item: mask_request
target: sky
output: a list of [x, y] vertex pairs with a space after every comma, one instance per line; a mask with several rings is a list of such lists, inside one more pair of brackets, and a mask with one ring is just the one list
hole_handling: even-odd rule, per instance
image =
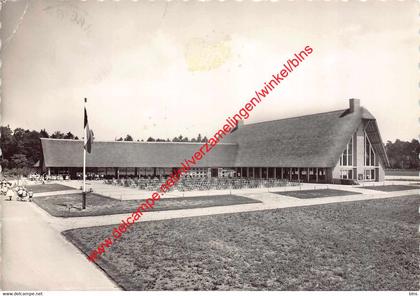
[[172, 138], [179, 135], [195, 137], [199, 134], [210, 136], [221, 127], [226, 117], [233, 115], [277, 72], [288, 59], [308, 45], [315, 50], [295, 71], [254, 110], [244, 124], [348, 108], [348, 98], [357, 98], [377, 119], [383, 141], [410, 140], [419, 136], [418, 63], [418, 3], [411, 1], [324, 2], [316, 1], [243, 2], [153, 1], [136, 2], [128, 1], [66, 1], [21, 1], [5, 3], [1, 11], [2, 65], [2, 90], [1, 111], [2, 125], [39, 130], [71, 132], [81, 137], [83, 130], [83, 98], [88, 98], [89, 124], [98, 140], [112, 140], [130, 133], [134, 139], [161, 138]]

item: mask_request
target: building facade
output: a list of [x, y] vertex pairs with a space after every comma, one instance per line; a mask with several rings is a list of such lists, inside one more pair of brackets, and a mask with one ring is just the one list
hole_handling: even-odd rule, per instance
[[[382, 181], [384, 177], [384, 170], [389, 164], [376, 120], [370, 112], [360, 105], [360, 101], [356, 99], [349, 99], [349, 108], [341, 110], [239, 126], [236, 130], [227, 136], [190, 170], [189, 176], [195, 178], [233, 178], [284, 179], [303, 182], [345, 182], [342, 180], [367, 181]], [[93, 143], [92, 153], [87, 155], [87, 172], [111, 178], [168, 176], [186, 159], [190, 159], [192, 154], [204, 144], [202, 143], [145, 142], [104, 142], [98, 141]], [[39, 165], [42, 171], [52, 174], [69, 174], [73, 179], [82, 173], [83, 141], [58, 139], [41, 139], [43, 155]]]

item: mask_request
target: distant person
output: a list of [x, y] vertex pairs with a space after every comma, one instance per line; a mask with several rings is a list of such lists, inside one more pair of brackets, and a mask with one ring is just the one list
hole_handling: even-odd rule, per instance
[[9, 200], [10, 201], [11, 201], [14, 195], [14, 193], [12, 189], [13, 188], [8, 188], [6, 195], [7, 198], [8, 196]]
[[28, 194], [28, 198], [29, 202], [32, 202], [33, 196], [33, 191], [31, 190], [29, 190]]
[[26, 201], [28, 196], [26, 188], [22, 188], [22, 193], [21, 200], [22, 200]]

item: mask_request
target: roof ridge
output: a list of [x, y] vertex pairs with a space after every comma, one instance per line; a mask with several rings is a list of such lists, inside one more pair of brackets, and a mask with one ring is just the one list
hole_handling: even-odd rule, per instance
[[343, 112], [347, 110], [348, 110], [348, 108], [346, 109], [342, 109], [330, 111], [323, 112], [311, 114], [302, 115], [298, 116], [283, 118], [279, 119], [275, 119], [266, 121], [257, 122], [255, 123], [245, 124], [244, 127], [254, 125], [265, 123], [278, 121], [290, 119], [294, 119], [299, 118], [312, 116], [324, 114], [338, 112]]
[[[155, 142], [157, 141], [153, 142], [127, 141], [106, 140], [95, 140], [92, 142], [101, 143], [118, 143], [139, 144], [185, 144], [189, 145], [194, 144], [201, 144], [203, 145], [207, 142]], [[83, 142], [83, 140], [77, 139], [79, 140], [71, 139], [67, 139], [47, 138], [41, 138], [41, 140], [63, 141]], [[239, 145], [236, 143], [225, 143], [220, 142], [216, 145]]]

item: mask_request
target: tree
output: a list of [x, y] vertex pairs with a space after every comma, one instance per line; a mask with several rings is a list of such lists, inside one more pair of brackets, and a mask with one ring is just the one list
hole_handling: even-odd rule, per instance
[[154, 138], [150, 137], [147, 139], [147, 142], [155, 142], [156, 140]]
[[124, 141], [133, 141], [133, 139], [131, 135], [127, 134], [125, 138], [124, 137]]
[[123, 141], [123, 138], [121, 137], [117, 139], [115, 140], [117, 141]]
[[10, 159], [13, 154], [15, 153], [16, 149], [16, 143], [14, 140], [13, 133], [9, 126], [4, 126], [6, 127], [1, 127], [1, 139], [0, 143], [3, 157], [3, 159]]
[[49, 134], [48, 133], [45, 129], [41, 129], [40, 134], [40, 138], [49, 138]]
[[65, 134], [59, 131], [55, 131], [51, 136], [51, 138], [59, 139], [63, 139], [65, 135], [63, 135]]
[[23, 148], [20, 152], [24, 154], [26, 157], [28, 162], [31, 167], [41, 158], [42, 150], [40, 139], [40, 134], [38, 131], [32, 130], [33, 131], [26, 130], [24, 136], [22, 140]]
[[201, 142], [202, 141], [202, 137], [200, 133], [199, 133], [197, 137], [197, 142]]
[[66, 139], [75, 139], [75, 137], [70, 131], [66, 134], [65, 134], [63, 138]]
[[179, 137], [174, 137], [172, 141], [173, 142], [184, 142], [184, 138], [185, 139], [182, 135], [177, 136]]
[[204, 136], [204, 139], [203, 137], [202, 142], [208, 142], [208, 140], [206, 136]]
[[13, 132], [13, 138], [15, 145], [15, 149], [14, 154], [21, 153], [19, 154], [24, 154], [24, 146], [23, 142], [25, 135], [26, 131], [24, 129], [20, 128], [16, 128]]
[[392, 168], [407, 169], [420, 169], [420, 161], [418, 157], [420, 150], [420, 144], [418, 140], [414, 139], [410, 142], [406, 141], [400, 141], [398, 138], [393, 144], [390, 140], [386, 143], [385, 147], [390, 164]]
[[2, 169], [9, 168], [10, 168], [10, 163], [8, 159], [2, 159], [0, 163], [0, 164], [2, 168]]
[[[2, 154], [1, 164], [3, 168], [10, 170], [11, 173], [27, 174], [31, 171], [33, 166], [42, 156], [41, 138], [48, 138], [49, 136], [48, 132], [44, 129], [38, 132], [38, 131], [20, 128], [17, 128], [12, 131], [9, 126], [0, 126], [1, 136], [0, 146]], [[60, 139], [78, 139], [70, 131], [66, 134], [56, 130], [50, 137]]]
[[31, 166], [27, 159], [25, 155], [23, 154], [14, 154], [11, 159], [11, 160], [13, 167], [18, 168], [23, 168]]

